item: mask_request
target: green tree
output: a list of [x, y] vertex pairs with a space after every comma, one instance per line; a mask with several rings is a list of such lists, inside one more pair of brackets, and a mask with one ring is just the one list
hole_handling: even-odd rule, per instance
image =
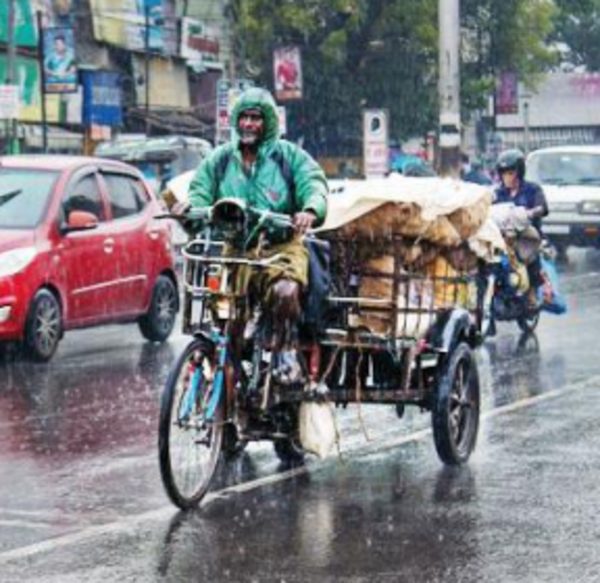
[[461, 100], [463, 107], [463, 117], [468, 119], [471, 112], [484, 107], [487, 99], [493, 92], [498, 75], [503, 72], [515, 72], [520, 82], [532, 90], [540, 80], [542, 74], [556, 63], [556, 53], [549, 47], [548, 42], [553, 30], [553, 19], [557, 13], [553, 3], [546, 0], [504, 0], [500, 2], [493, 0], [461, 0], [462, 58]]
[[[438, 0], [236, 0], [239, 29], [238, 55], [257, 82], [268, 87], [273, 87], [272, 56], [276, 45], [290, 44], [299, 46], [302, 52], [304, 89], [302, 101], [288, 106], [292, 138], [304, 137], [310, 149], [318, 154], [359, 155], [361, 146], [361, 113], [363, 108], [386, 108], [390, 111], [391, 137], [399, 139], [422, 135], [437, 128], [438, 102]], [[551, 62], [551, 54], [545, 44], [552, 27], [553, 4], [546, 0], [462, 0], [461, 14], [463, 67], [462, 72], [463, 115], [467, 118], [471, 111], [483, 107], [492, 91], [498, 73], [505, 70], [515, 71], [523, 81], [533, 84], [538, 76]]]
[[583, 66], [590, 71], [600, 71], [600, 0], [556, 0], [556, 5], [559, 10], [555, 18], [555, 40], [565, 45], [567, 49], [565, 60], [576, 66]]

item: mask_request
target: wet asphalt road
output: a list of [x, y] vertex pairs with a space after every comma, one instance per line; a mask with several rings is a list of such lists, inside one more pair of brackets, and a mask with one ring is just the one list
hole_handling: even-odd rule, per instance
[[331, 581], [499, 581], [600, 581], [600, 534], [597, 485], [600, 480], [600, 353], [598, 346], [600, 286], [600, 261], [578, 255], [569, 271], [570, 313], [562, 317], [544, 316], [536, 337], [520, 338], [514, 325], [502, 326], [498, 337], [483, 348], [480, 355], [484, 412], [478, 447], [467, 467], [447, 469], [437, 460], [429, 428], [430, 416], [410, 407], [401, 422], [390, 407], [362, 406], [362, 424], [355, 406], [341, 413], [342, 455], [292, 471], [281, 469], [268, 444], [253, 445], [219, 477], [218, 487], [199, 511], [184, 516], [169, 504], [161, 488], [156, 459], [156, 424], [159, 395], [170, 364], [187, 340], [178, 335], [164, 346], [144, 345], [134, 327], [115, 327], [68, 334], [55, 360], [46, 367], [17, 362], [0, 364], [0, 583], [12, 582], [237, 581], [278, 582]]

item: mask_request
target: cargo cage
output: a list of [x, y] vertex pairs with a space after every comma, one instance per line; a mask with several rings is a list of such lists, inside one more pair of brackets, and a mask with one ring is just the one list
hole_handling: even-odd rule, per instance
[[[367, 402], [380, 403], [412, 403], [430, 409], [432, 391], [439, 377], [439, 369], [458, 341], [463, 339], [473, 348], [480, 342], [477, 332], [479, 295], [478, 290], [479, 264], [471, 264], [469, 270], [457, 270], [446, 261], [440, 262], [434, 268], [415, 263], [409, 267], [402, 260], [403, 253], [414, 241], [398, 236], [369, 242], [369, 251], [365, 253], [365, 242], [330, 239], [332, 258], [332, 292], [329, 297], [329, 316], [320, 340], [323, 351], [322, 379], [331, 391], [332, 399], [338, 403]], [[385, 269], [374, 269], [370, 264], [377, 249], [387, 251], [389, 261]], [[361, 294], [370, 280], [377, 283], [375, 287], [385, 291], [379, 296]]]

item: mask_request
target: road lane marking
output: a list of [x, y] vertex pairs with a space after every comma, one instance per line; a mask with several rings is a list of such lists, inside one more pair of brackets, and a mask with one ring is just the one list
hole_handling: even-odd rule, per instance
[[11, 527], [39, 529], [46, 529], [51, 528], [54, 526], [47, 523], [30, 521], [20, 520], [12, 520], [0, 519], [0, 527]]
[[[103, 525], [87, 527], [82, 530], [23, 547], [0, 553], [0, 565], [52, 551], [62, 547], [77, 544], [107, 535], [133, 533], [138, 526], [146, 522], [161, 521], [172, 518], [177, 511], [169, 505], [162, 508], [126, 518], [122, 520]], [[492, 409], [480, 415], [483, 420], [514, 412], [553, 399], [559, 398], [578, 391], [597, 388], [600, 384], [600, 374], [587, 379], [573, 383], [562, 388], [553, 390]], [[334, 458], [330, 458], [309, 465], [223, 489], [207, 495], [202, 506], [208, 505], [212, 501], [223, 498], [233, 493], [243, 493], [290, 479], [294, 477], [319, 470]], [[378, 451], [383, 451], [421, 440], [432, 433], [430, 428], [420, 430], [393, 440], [384, 444], [377, 445], [373, 443], [367, 444], [351, 452], [353, 457], [362, 457]]]

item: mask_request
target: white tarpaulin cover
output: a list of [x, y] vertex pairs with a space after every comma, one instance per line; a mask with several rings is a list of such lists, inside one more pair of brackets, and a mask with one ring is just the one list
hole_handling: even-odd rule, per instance
[[328, 216], [326, 222], [318, 231], [335, 231], [338, 235], [356, 238], [376, 238], [392, 234], [426, 240], [444, 246], [457, 246], [473, 235], [485, 222], [492, 199], [492, 192], [488, 187], [447, 178], [429, 177], [405, 177], [393, 174], [386, 178], [364, 181], [347, 181], [343, 193], [332, 195], [329, 199]]
[[409, 177], [393, 174], [386, 178], [370, 180], [347, 180], [337, 192], [329, 197], [327, 221], [316, 231], [326, 236], [331, 233], [340, 238], [375, 239], [393, 234], [428, 242], [445, 247], [456, 247], [465, 241], [477, 256], [487, 260], [493, 260], [495, 253], [505, 249], [504, 241], [496, 224], [490, 220], [489, 213], [493, 195], [489, 187], [447, 178], [431, 177]]

